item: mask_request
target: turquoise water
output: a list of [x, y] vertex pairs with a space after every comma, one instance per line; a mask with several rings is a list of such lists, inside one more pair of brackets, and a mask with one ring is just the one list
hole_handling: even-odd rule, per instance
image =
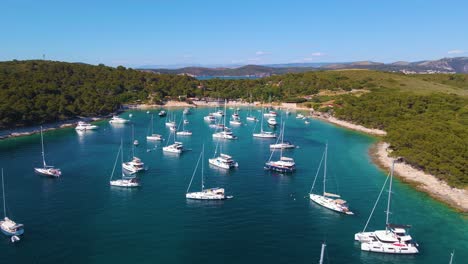
[[[41, 164], [40, 135], [4, 140], [0, 142], [0, 166], [5, 169], [8, 207], [8, 215], [16, 221], [25, 224], [25, 234], [19, 243], [11, 244], [6, 236], [0, 237], [0, 263], [204, 263], [213, 261], [227, 263], [318, 263], [322, 240], [327, 242], [328, 263], [448, 263], [450, 251], [455, 250], [455, 263], [461, 263], [468, 258], [468, 222], [465, 216], [455, 212], [405, 184], [395, 181], [391, 218], [393, 222], [411, 224], [415, 227], [410, 232], [421, 246], [421, 254], [413, 256], [395, 256], [361, 252], [352, 235], [362, 229], [388, 172], [381, 171], [372, 163], [367, 153], [374, 139], [365, 135], [335, 127], [329, 124], [313, 120], [307, 125], [291, 116], [287, 118], [286, 138], [301, 147], [286, 153], [296, 160], [297, 172], [289, 177], [265, 172], [262, 166], [269, 156], [269, 140], [252, 139], [253, 122], [233, 129], [239, 140], [222, 143], [222, 149], [239, 161], [239, 168], [228, 173], [209, 167], [206, 160], [206, 187], [224, 187], [233, 199], [215, 202], [185, 200], [185, 192], [203, 143], [207, 158], [213, 154], [216, 144], [212, 137], [212, 131], [202, 119], [210, 109], [197, 109], [187, 117], [190, 122], [187, 128], [193, 131], [193, 137], [179, 138], [190, 150], [179, 157], [164, 155], [160, 144], [146, 143], [146, 137], [150, 116], [142, 111], [126, 112], [123, 116], [133, 113], [136, 138], [141, 142], [135, 151], [150, 168], [141, 175], [142, 188], [134, 190], [111, 188], [108, 183], [121, 138], [123, 136], [125, 156], [129, 158], [131, 145], [131, 126], [112, 127], [105, 121], [99, 123], [99, 129], [80, 136], [72, 128], [47, 132], [44, 137], [48, 162], [61, 168], [64, 175], [58, 179], [47, 178], [33, 174], [33, 167]], [[339, 192], [349, 203], [354, 216], [341, 215], [318, 206], [310, 201], [307, 196], [327, 139], [329, 143], [328, 170], [328, 190]], [[384, 228], [384, 198], [377, 208], [369, 229]], [[168, 136], [169, 131], [164, 125], [164, 120], [155, 115], [155, 132]], [[201, 185], [198, 173], [192, 187], [194, 191]], [[247, 110], [240, 113], [244, 121]], [[183, 110], [176, 110], [179, 119]]]

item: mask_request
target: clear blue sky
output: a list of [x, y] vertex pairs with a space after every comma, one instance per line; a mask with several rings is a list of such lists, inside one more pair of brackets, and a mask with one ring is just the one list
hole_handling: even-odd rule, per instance
[[366, 60], [389, 62], [401, 60], [413, 61], [458, 56], [468, 56], [468, 1], [394, 0], [325, 0], [321, 1], [305, 0], [262, 1], [248, 0], [216, 1], [194, 0], [142, 0], [124, 1], [78, 0], [74, 1], [22, 0], [1, 0], [0, 5], [0, 60], [40, 59], [44, 53], [47, 59], [54, 60], [135, 67], [145, 65], [201, 64], [205, 65], [220, 64], [258, 64], [304, 62], [336, 62]]

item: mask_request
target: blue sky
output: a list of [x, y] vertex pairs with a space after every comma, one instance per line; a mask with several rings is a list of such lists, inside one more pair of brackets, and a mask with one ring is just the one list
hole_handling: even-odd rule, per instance
[[401, 60], [412, 61], [458, 56], [468, 56], [468, 1], [395, 0], [391, 1], [375, 0], [330, 0], [324, 1], [302, 0], [271, 1], [239, 0], [235, 1], [175, 0], [92, 1], [2, 0], [0, 5], [1, 14], [0, 19], [0, 60], [40, 59], [44, 53], [47, 59], [53, 60], [134, 67], [142, 65], [176, 65], [261, 64], [303, 62], [337, 62], [367, 60], [390, 62]]

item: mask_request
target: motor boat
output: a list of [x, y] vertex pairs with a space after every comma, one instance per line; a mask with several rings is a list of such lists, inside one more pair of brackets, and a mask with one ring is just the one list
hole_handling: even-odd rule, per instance
[[209, 163], [209, 164], [225, 169], [236, 168], [238, 167], [238, 163], [232, 159], [231, 155], [223, 154], [221, 152], [220, 156], [210, 159], [208, 159]]
[[82, 122], [84, 121], [79, 121], [76, 127], [74, 128], [79, 131], [93, 130], [98, 128], [98, 126], [90, 124], [91, 123]]
[[109, 122], [111, 124], [122, 124], [129, 123], [130, 121], [126, 119], [122, 118], [118, 116], [113, 116]]
[[276, 161], [269, 161], [266, 163], [264, 168], [267, 170], [275, 171], [283, 173], [290, 173], [295, 171], [296, 169], [295, 162], [292, 158], [286, 157], [281, 157], [280, 160]]

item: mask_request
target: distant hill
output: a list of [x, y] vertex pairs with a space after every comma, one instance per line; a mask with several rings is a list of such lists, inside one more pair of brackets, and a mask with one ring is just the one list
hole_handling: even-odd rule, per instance
[[325, 70], [350, 69], [364, 69], [395, 72], [401, 72], [409, 74], [414, 73], [468, 73], [468, 57], [457, 57], [455, 58], [444, 58], [439, 60], [411, 62], [400, 61], [392, 63], [385, 63], [369, 61], [363, 61], [339, 63], [300, 63], [282, 64], [260, 65], [248, 65], [234, 68], [222, 67], [213, 68], [207, 67], [187, 67], [175, 69], [145, 69], [143, 70], [160, 73], [181, 74], [185, 74], [193, 76], [251, 76], [264, 77], [274, 75], [289, 73], [298, 73], [310, 71]]

